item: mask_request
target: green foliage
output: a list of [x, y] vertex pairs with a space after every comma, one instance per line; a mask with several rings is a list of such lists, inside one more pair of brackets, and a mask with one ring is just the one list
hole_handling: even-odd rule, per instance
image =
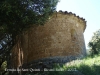
[[[65, 71], [60, 72], [50, 72], [47, 74], [49, 75], [49, 73], [52, 73], [52, 75], [57, 75], [55, 74], [61, 75], [69, 75], [73, 72], [71, 71], [75, 71], [77, 72], [75, 73], [79, 73], [78, 74], [75, 74], [76, 75], [82, 75], [80, 74], [79, 74], [80, 72], [81, 73], [84, 75], [100, 75], [100, 53], [99, 55], [95, 55], [95, 56], [91, 58], [92, 57], [88, 56], [80, 60], [75, 60], [75, 61], [71, 66], [70, 63], [72, 62], [69, 62], [69, 65], [65, 66], [67, 65], [60, 66], [62, 67], [59, 67], [64, 69]], [[64, 72], [66, 71], [67, 71], [68, 72]], [[70, 72], [71, 72], [71, 73], [70, 74]], [[62, 73], [63, 74], [61, 74], [61, 73]]]
[[[1, 51], [6, 51], [1, 55], [4, 55], [2, 56], [6, 58], [2, 58], [7, 61], [7, 68], [9, 64], [10, 65], [12, 64], [8, 62], [10, 62], [10, 51], [12, 47], [13, 47], [16, 42], [15, 39], [16, 41], [16, 36], [19, 35], [18, 37], [20, 38], [20, 34], [25, 30], [29, 28], [33, 25], [43, 25], [48, 19], [50, 15], [53, 15], [51, 14], [55, 11], [57, 3], [58, 3], [58, 0], [0, 0], [0, 34], [1, 36], [0, 36], [0, 40], [4, 39], [1, 37], [2, 36], [6, 33], [6, 34], [12, 36], [9, 38], [13, 40], [9, 41], [11, 43], [7, 43], [6, 47], [2, 46], [4, 47], [1, 49], [6, 49]], [[17, 40], [18, 42], [18, 39]]]
[[95, 32], [92, 38], [88, 44], [89, 48], [90, 46], [91, 52], [92, 55], [97, 54], [100, 52], [100, 28], [99, 30]]
[[3, 60], [3, 59], [0, 55], [0, 74], [5, 72], [5, 70], [7, 67], [7, 61]]
[[80, 71], [85, 75], [99, 75], [100, 73], [100, 55], [95, 55], [95, 56], [91, 58], [90, 56], [83, 59], [82, 62], [85, 62], [82, 64], [78, 64], [78, 67], [75, 68]]
[[[100, 75], [100, 53], [99, 55], [95, 55], [95, 56], [91, 58], [92, 57], [88, 56], [84, 58], [79, 60], [75, 60], [73, 64], [73, 61], [67, 63], [60, 66], [60, 65], [55, 63], [55, 64], [53, 68], [53, 69], [57, 68], [55, 69], [63, 69], [63, 71], [55, 71], [57, 70], [53, 71], [44, 71], [38, 72], [35, 74], [31, 72], [32, 73], [28, 73], [25, 75]], [[67, 64], [69, 65], [66, 65]]]
[[4, 61], [1, 66], [1, 67], [3, 70], [4, 72], [7, 67], [7, 61]]
[[16, 36], [16, 35], [20, 34], [23, 30], [29, 27], [33, 24], [38, 24], [36, 25], [42, 24], [46, 23], [45, 22], [51, 14], [55, 11], [57, 2], [59, 1], [57, 0], [1, 0], [0, 3], [0, 28], [2, 32], [8, 33]]

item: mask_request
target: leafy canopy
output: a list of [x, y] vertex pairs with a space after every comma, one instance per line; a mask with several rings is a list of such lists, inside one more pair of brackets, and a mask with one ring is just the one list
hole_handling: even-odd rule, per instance
[[34, 24], [40, 25], [38, 24], [44, 24], [50, 15], [55, 11], [57, 3], [58, 3], [58, 0], [0, 0], [0, 30], [1, 30], [0, 32], [4, 33], [8, 33], [13, 35], [15, 36], [22, 32], [25, 29], [29, 27]]
[[[9, 58], [10, 60], [10, 51], [14, 44], [14, 40], [16, 39], [16, 36], [20, 34], [25, 30], [30, 27], [32, 26], [30, 25], [42, 25], [47, 21], [49, 16], [52, 15], [53, 12], [55, 11], [57, 3], [58, 3], [58, 0], [0, 0], [0, 46], [3, 46], [1, 47], [0, 48], [0, 54], [2, 61], [0, 61], [0, 67], [5, 60], [6, 60], [8, 65], [9, 65], [12, 64], [8, 62], [10, 62]], [[7, 36], [8, 38], [5, 37]], [[10, 66], [6, 66], [8, 67]]]
[[98, 54], [100, 51], [100, 29], [97, 31], [96, 31], [92, 37], [92, 38], [88, 44], [89, 47], [91, 48], [92, 54]]

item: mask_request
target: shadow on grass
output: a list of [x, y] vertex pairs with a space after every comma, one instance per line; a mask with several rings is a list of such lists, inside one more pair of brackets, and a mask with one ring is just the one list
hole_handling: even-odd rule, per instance
[[76, 68], [76, 71], [68, 71], [68, 69], [64, 71], [45, 71], [35, 72], [37, 73], [33, 72], [30, 72], [26, 74], [23, 75], [100, 75], [100, 65], [96, 65], [90, 66], [83, 64], [82, 63], [79, 67], [75, 66], [73, 67], [69, 67], [70, 69], [73, 68], [71, 69]]
[[81, 65], [78, 67], [76, 69], [85, 75], [100, 75], [100, 65], [94, 65], [92, 66], [84, 65], [85, 64]]
[[[69, 70], [63, 71], [58, 71], [60, 72], [56, 71], [52, 72], [48, 72], [48, 75], [100, 75], [100, 65], [95, 65], [95, 64], [91, 66], [85, 65], [86, 64], [82, 64], [78, 67], [73, 66], [75, 67], [74, 68], [76, 68], [77, 71], [67, 71]], [[70, 67], [70, 70], [72, 68], [73, 69], [73, 67]]]

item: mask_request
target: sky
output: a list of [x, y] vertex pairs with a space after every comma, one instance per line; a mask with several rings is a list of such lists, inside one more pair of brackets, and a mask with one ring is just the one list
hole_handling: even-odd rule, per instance
[[84, 33], [84, 37], [87, 50], [88, 48], [88, 43], [91, 39], [93, 35], [93, 33], [97, 31], [99, 28], [100, 30], [100, 0], [60, 0], [60, 1], [57, 6], [57, 11], [62, 10], [62, 11], [66, 11], [74, 13], [78, 16], [85, 18], [85, 20], [88, 22], [86, 24], [87, 26]]

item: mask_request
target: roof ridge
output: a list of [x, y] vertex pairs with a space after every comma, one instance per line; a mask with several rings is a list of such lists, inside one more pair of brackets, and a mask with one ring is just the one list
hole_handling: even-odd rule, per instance
[[59, 10], [58, 12], [56, 11], [58, 13], [69, 14], [71, 14], [75, 16], [79, 19], [84, 20], [86, 22], [85, 18], [81, 17], [78, 15], [77, 15], [74, 13], [66, 11]]

